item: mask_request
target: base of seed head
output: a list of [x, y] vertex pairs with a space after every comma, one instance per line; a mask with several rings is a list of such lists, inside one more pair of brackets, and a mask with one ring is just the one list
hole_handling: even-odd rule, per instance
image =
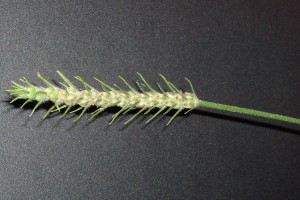
[[[31, 117], [36, 110], [36, 109], [45, 102], [50, 101], [54, 104], [43, 117], [45, 118], [50, 114], [54, 112], [63, 112], [62, 117], [69, 113], [75, 113], [80, 112], [79, 116], [74, 121], [78, 121], [88, 109], [90, 106], [96, 106], [97, 108], [91, 115], [90, 119], [93, 119], [108, 108], [113, 107], [120, 107], [120, 109], [117, 113], [113, 115], [111, 122], [108, 124], [112, 124], [121, 114], [125, 114], [133, 110], [138, 110], [125, 124], [129, 123], [139, 115], [144, 113], [145, 115], [156, 109], [157, 111], [146, 123], [150, 122], [160, 114], [166, 114], [175, 109], [176, 111], [167, 124], [168, 126], [183, 110], [187, 110], [184, 114], [188, 113], [199, 106], [200, 101], [196, 95], [191, 81], [187, 79], [193, 93], [183, 92], [176, 87], [162, 75], [160, 73], [160, 76], [166, 85], [169, 91], [166, 92], [157, 82], [159, 90], [155, 90], [145, 79], [140, 73], [137, 73], [142, 82], [136, 82], [139, 89], [139, 91], [130, 85], [124, 78], [120, 77], [120, 78], [129, 89], [125, 89], [115, 84], [111, 86], [97, 78], [93, 78], [102, 86], [102, 91], [99, 91], [90, 85], [80, 76], [76, 76], [75, 79], [82, 83], [85, 89], [81, 90], [74, 86], [74, 85], [64, 74], [57, 70], [57, 72], [64, 82], [60, 82], [62, 87], [55, 86], [38, 73], [38, 77], [46, 84], [46, 87], [41, 87], [35, 86], [29, 82], [26, 78], [20, 79], [25, 84], [24, 86], [12, 81], [12, 89], [6, 91], [15, 97], [11, 102], [12, 103], [18, 100], [25, 100], [24, 104], [20, 107], [23, 108], [28, 102], [37, 102], [30, 115]], [[71, 110], [74, 106], [78, 107], [75, 110]]]

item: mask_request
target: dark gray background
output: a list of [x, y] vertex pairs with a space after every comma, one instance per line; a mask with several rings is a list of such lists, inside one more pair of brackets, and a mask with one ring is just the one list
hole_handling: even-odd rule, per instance
[[46, 120], [41, 119], [48, 106], [39, 109], [32, 119], [28, 117], [33, 105], [21, 109], [7, 103], [10, 98], [4, 90], [10, 88], [10, 82], [24, 76], [37, 85], [42, 84], [35, 74], [39, 72], [52, 81], [61, 81], [55, 71], [60, 70], [70, 77], [80, 75], [93, 85], [100, 87], [91, 77], [96, 76], [110, 83], [122, 83], [116, 76], [121, 75], [132, 83], [138, 79], [135, 72], [140, 71], [152, 85], [159, 80], [158, 73], [164, 74], [176, 85], [185, 90], [190, 90], [183, 77], [191, 78], [200, 99], [261, 110], [300, 118], [300, 24], [300, 4], [298, 0], [275, 1], [254, 0], [244, 1], [231, 0], [179, 1], [96, 1], [1, 1], [0, 14], [0, 71], [1, 75], [0, 186], [1, 199], [299, 199], [300, 191], [300, 144], [299, 126], [285, 123], [204, 109], [186, 116], [179, 116], [170, 127], [164, 128], [169, 117], [160, 117], [148, 126], [144, 126], [145, 118], [139, 118], [124, 128], [123, 123], [129, 116], [123, 117], [111, 126], [107, 126], [113, 112], [107, 112], [91, 123], [87, 122], [88, 114], [76, 125], [72, 121], [76, 115], [69, 115], [64, 119], [54, 116]]

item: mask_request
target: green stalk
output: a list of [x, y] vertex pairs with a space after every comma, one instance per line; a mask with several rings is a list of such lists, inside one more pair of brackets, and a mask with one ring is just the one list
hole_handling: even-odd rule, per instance
[[244, 114], [252, 116], [256, 116], [266, 118], [271, 119], [288, 122], [296, 124], [300, 124], [300, 119], [295, 118], [277, 114], [266, 112], [250, 109], [234, 106], [227, 105], [223, 104], [216, 103], [205, 101], [199, 100], [199, 106], [202, 107], [210, 108], [214, 109], [227, 111], [231, 112]]

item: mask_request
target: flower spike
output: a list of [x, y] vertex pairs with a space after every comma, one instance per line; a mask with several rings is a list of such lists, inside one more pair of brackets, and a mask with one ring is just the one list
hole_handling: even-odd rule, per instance
[[[164, 91], [158, 82], [157, 84], [161, 93], [152, 88], [150, 85], [140, 73], [137, 73], [142, 80], [142, 84], [137, 82], [138, 87], [142, 93], [140, 93], [128, 83], [125, 79], [120, 76], [119, 77], [129, 89], [129, 92], [114, 83], [115, 88], [97, 78], [95, 78], [101, 85], [103, 92], [98, 91], [79, 76], [74, 77], [85, 86], [85, 90], [78, 90], [68, 78], [61, 72], [57, 71], [58, 75], [63, 79], [64, 83], [60, 83], [64, 88], [57, 87], [44, 78], [40, 73], [37, 73], [38, 77], [46, 84], [47, 88], [33, 86], [26, 78], [21, 79], [26, 85], [26, 87], [14, 82], [13, 83], [13, 89], [7, 91], [16, 97], [11, 102], [22, 99], [27, 99], [22, 106], [23, 107], [28, 103], [35, 100], [37, 102], [30, 115], [31, 117], [36, 110], [44, 101], [52, 101], [54, 104], [47, 112], [44, 117], [45, 118], [53, 112], [59, 112], [63, 109], [65, 109], [61, 117], [64, 117], [68, 113], [80, 112], [79, 116], [74, 121], [78, 121], [88, 109], [90, 106], [94, 106], [98, 107], [97, 110], [91, 113], [92, 115], [89, 120], [94, 118], [105, 110], [106, 108], [115, 106], [122, 107], [113, 117], [110, 123], [111, 124], [116, 120], [119, 115], [127, 113], [132, 110], [138, 109], [140, 110], [125, 123], [127, 124], [140, 114], [143, 113], [146, 115], [156, 108], [160, 108], [146, 123], [150, 122], [166, 109], [165, 114], [173, 110], [179, 110], [193, 108], [198, 105], [198, 99], [193, 97], [190, 93], [190, 99], [186, 99], [185, 95], [179, 90], [163, 76], [161, 76], [171, 91], [171, 92]], [[80, 105], [76, 110], [70, 111], [73, 106]], [[148, 88], [147, 92], [144, 88]]]
[[[115, 88], [109, 85], [97, 78], [95, 78], [101, 85], [103, 91], [98, 91], [79, 76], [74, 77], [84, 85], [84, 90], [77, 89], [69, 79], [62, 72], [56, 71], [65, 83], [61, 83], [63, 88], [58, 87], [48, 81], [39, 73], [36, 74], [48, 87], [36, 87], [25, 78], [20, 79], [25, 84], [24, 86], [12, 81], [12, 89], [6, 91], [15, 97], [11, 100], [11, 104], [18, 100], [25, 100], [21, 108], [33, 101], [37, 102], [29, 116], [34, 114], [38, 107], [47, 101], [53, 102], [53, 106], [48, 110], [44, 117], [45, 118], [53, 112], [59, 112], [64, 109], [62, 117], [69, 113], [73, 113], [81, 111], [79, 115], [74, 121], [78, 121], [91, 106], [98, 107], [95, 111], [91, 113], [90, 121], [108, 108], [117, 106], [121, 109], [115, 114], [109, 124], [111, 124], [122, 114], [126, 114], [130, 111], [134, 110], [138, 110], [130, 119], [125, 122], [126, 125], [141, 114], [147, 115], [153, 110], [158, 108], [158, 111], [145, 123], [149, 123], [162, 113], [165, 115], [174, 110], [176, 111], [167, 124], [168, 126], [179, 115], [181, 111], [185, 110], [184, 115], [199, 107], [203, 107], [225, 111], [261, 117], [298, 124], [300, 124], [300, 119], [256, 110], [221, 104], [199, 100], [195, 92], [193, 85], [189, 79], [185, 78], [191, 89], [192, 93], [186, 92], [184, 93], [162, 75], [159, 75], [167, 86], [169, 91], [164, 90], [158, 82], [157, 85], [160, 91], [157, 91], [153, 88], [150, 85], [140, 73], [137, 73], [143, 83], [136, 82], [139, 91], [134, 88], [123, 78], [119, 77], [129, 89], [129, 91], [115, 84]], [[70, 112], [71, 108], [77, 104], [78, 108]]]

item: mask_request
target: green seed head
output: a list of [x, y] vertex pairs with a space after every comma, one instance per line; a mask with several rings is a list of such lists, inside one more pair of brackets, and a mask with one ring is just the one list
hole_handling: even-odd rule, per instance
[[[149, 122], [162, 112], [165, 111], [165, 114], [172, 110], [178, 110], [171, 119], [168, 124], [184, 109], [194, 110], [198, 105], [199, 100], [194, 92], [193, 93], [183, 92], [178, 89], [163, 76], [160, 75], [171, 92], [165, 92], [159, 84], [160, 93], [149, 85], [141, 74], [138, 74], [142, 80], [142, 83], [137, 83], [141, 91], [139, 92], [136, 90], [121, 77], [121, 79], [130, 90], [128, 91], [116, 85], [112, 87], [100, 80], [96, 79], [101, 85], [104, 91], [99, 91], [88, 84], [80, 77], [74, 77], [78, 80], [85, 86], [85, 90], [78, 90], [60, 71], [58, 73], [64, 81], [64, 89], [60, 88], [53, 85], [40, 74], [37, 74], [47, 86], [46, 88], [33, 86], [30, 82], [25, 79], [26, 87], [13, 82], [13, 89], [7, 91], [17, 98], [14, 99], [29, 99], [25, 103], [32, 101], [37, 101], [37, 106], [46, 101], [50, 101], [54, 103], [53, 107], [51, 107], [46, 116], [52, 112], [65, 108], [65, 114], [69, 112], [71, 107], [78, 104], [80, 107], [72, 112], [82, 111], [77, 120], [81, 117], [86, 110], [91, 106], [95, 106], [99, 109], [92, 113], [92, 119], [107, 108], [116, 106], [121, 108], [119, 112], [114, 115], [112, 122], [121, 114], [134, 109], [139, 109], [140, 111], [130, 119], [127, 123], [142, 112], [148, 113], [152, 110], [156, 108], [158, 109], [157, 113], [150, 118], [147, 122]], [[190, 81], [188, 81], [193, 91], [194, 90]]]

